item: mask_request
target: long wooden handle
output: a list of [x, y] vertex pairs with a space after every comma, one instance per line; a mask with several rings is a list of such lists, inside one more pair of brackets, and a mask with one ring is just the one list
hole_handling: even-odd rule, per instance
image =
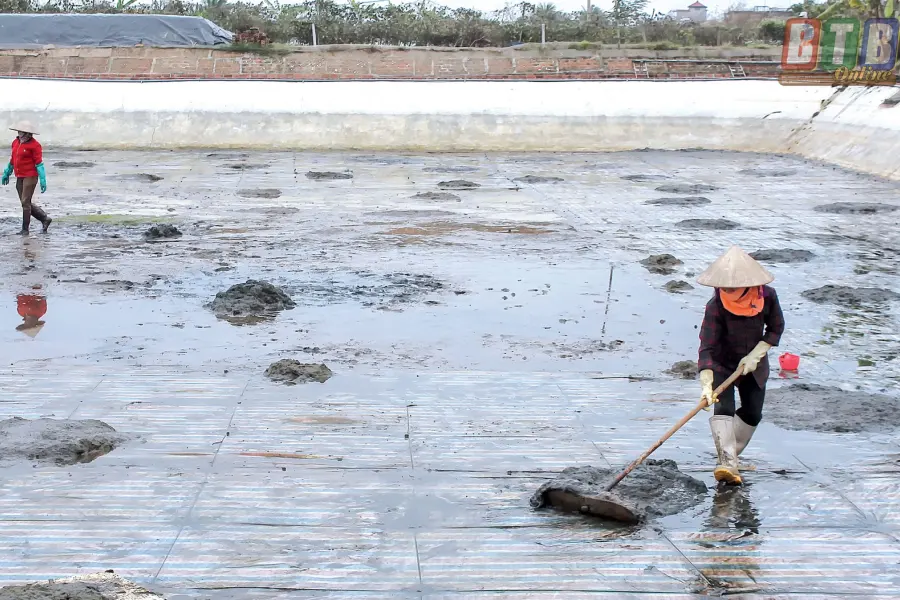
[[[616, 477], [607, 488], [609, 492], [617, 485], [658, 448], [706, 406], [706, 401], [701, 399], [699, 403], [641, 455], [630, 464], [620, 473]], [[714, 390], [713, 395], [716, 397], [727, 389], [737, 381], [741, 375], [742, 367], [740, 367], [733, 374]]]

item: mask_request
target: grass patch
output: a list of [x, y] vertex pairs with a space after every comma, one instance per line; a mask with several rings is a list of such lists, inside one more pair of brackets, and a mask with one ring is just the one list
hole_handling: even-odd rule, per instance
[[159, 217], [144, 215], [108, 214], [93, 214], [89, 215], [71, 215], [59, 217], [54, 220], [60, 223], [75, 223], [123, 226], [131, 226], [148, 225], [173, 221], [172, 217]]

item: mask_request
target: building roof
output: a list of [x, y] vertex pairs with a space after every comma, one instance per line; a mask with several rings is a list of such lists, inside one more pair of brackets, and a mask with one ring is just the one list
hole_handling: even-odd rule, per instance
[[688, 8], [707, 8], [706, 6], [701, 3], [702, 2], [697, 1], [690, 5], [689, 6]]

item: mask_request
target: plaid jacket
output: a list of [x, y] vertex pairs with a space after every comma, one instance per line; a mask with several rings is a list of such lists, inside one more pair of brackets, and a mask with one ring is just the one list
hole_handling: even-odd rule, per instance
[[[778, 346], [785, 327], [785, 323], [781, 307], [774, 289], [768, 286], [763, 286], [764, 307], [761, 313], [752, 317], [737, 316], [727, 311], [720, 300], [718, 289], [707, 304], [700, 331], [700, 340], [698, 368], [702, 370], [710, 369], [726, 377], [735, 371], [741, 359], [749, 353], [761, 340], [773, 346]], [[769, 363], [767, 355], [759, 363], [754, 375], [759, 387], [764, 387], [769, 376]]]

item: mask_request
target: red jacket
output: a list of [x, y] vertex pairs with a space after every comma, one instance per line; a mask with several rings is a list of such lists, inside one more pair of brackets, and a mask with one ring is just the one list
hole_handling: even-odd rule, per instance
[[38, 173], [36, 169], [37, 165], [42, 164], [42, 148], [39, 142], [33, 138], [27, 142], [21, 143], [17, 136], [12, 143], [12, 149], [11, 162], [13, 166], [16, 178], [37, 177]]

